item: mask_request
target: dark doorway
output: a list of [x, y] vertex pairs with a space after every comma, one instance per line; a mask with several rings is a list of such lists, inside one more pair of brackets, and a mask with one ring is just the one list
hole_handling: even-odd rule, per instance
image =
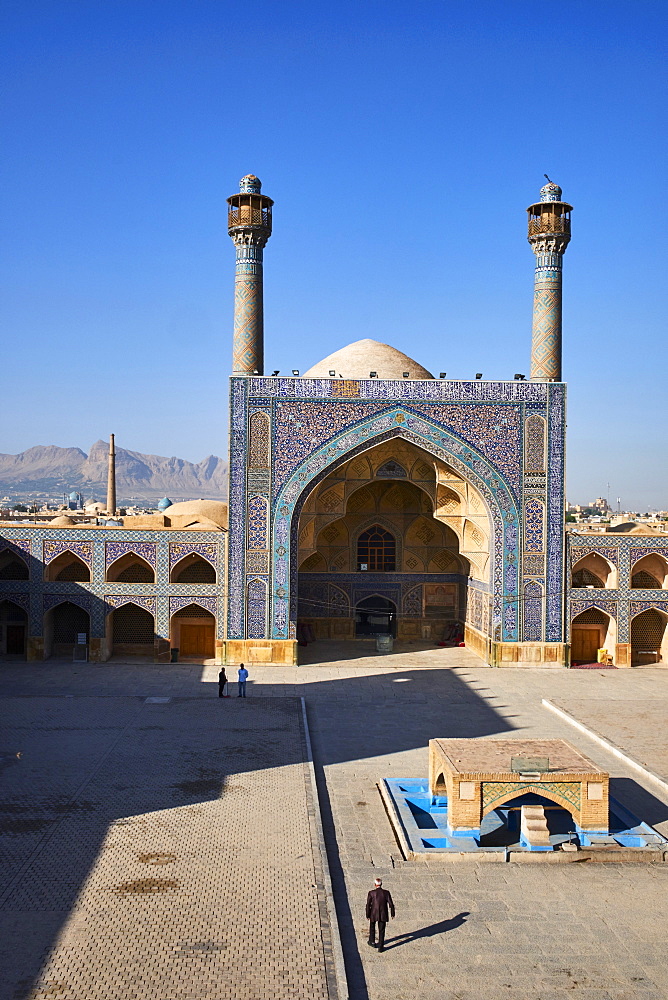
[[355, 636], [396, 635], [396, 605], [388, 599], [380, 596], [372, 596], [361, 601], [356, 605], [355, 620]]
[[12, 601], [3, 601], [0, 605], [0, 657], [4, 659], [26, 659], [26, 641], [28, 617], [26, 612]]

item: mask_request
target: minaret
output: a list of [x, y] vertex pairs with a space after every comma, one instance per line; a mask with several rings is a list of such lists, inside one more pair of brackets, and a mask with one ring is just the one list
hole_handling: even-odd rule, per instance
[[107, 496], [107, 513], [113, 516], [116, 511], [116, 491], [115, 468], [115, 453], [114, 434], [111, 434], [110, 437], [108, 459], [108, 473]]
[[240, 193], [228, 198], [228, 232], [236, 247], [235, 305], [234, 320], [233, 375], [246, 375], [263, 374], [263, 250], [272, 230], [272, 200], [261, 194], [261, 182], [255, 175], [247, 175], [240, 180]]
[[570, 240], [570, 214], [573, 207], [561, 200], [562, 189], [548, 179], [548, 183], [540, 190], [540, 201], [528, 207], [528, 239], [536, 256], [530, 379], [537, 381], [562, 381], [562, 259]]

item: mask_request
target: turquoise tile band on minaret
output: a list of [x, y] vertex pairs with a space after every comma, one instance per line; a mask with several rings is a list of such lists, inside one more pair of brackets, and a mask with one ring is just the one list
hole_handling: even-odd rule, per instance
[[528, 207], [529, 219], [528, 239], [536, 257], [535, 274], [530, 379], [534, 381], [562, 381], [562, 268], [563, 256], [570, 241], [570, 214], [573, 207], [561, 200], [562, 192], [559, 186], [549, 180], [540, 191], [540, 201]]
[[233, 375], [262, 375], [264, 362], [263, 351], [263, 250], [272, 232], [272, 200], [261, 194], [261, 181], [253, 175], [247, 175], [240, 180], [240, 193], [228, 198], [228, 232], [234, 243], [236, 250], [233, 357]]

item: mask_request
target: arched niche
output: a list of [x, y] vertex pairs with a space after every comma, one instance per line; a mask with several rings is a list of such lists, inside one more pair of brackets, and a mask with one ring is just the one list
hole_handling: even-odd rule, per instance
[[155, 572], [148, 562], [134, 552], [128, 552], [117, 559], [107, 567], [106, 581], [122, 583], [155, 583]]
[[170, 617], [170, 638], [171, 648], [179, 648], [179, 658], [213, 658], [215, 654], [215, 640], [216, 620], [214, 614], [194, 601], [175, 611]]
[[0, 580], [17, 581], [28, 580], [30, 575], [28, 565], [25, 559], [20, 555], [12, 550], [6, 549], [0, 553]]
[[197, 553], [189, 553], [173, 566], [170, 575], [170, 583], [193, 584], [197, 583], [216, 584], [216, 571], [212, 564]]
[[153, 657], [155, 637], [155, 621], [154, 616], [149, 610], [136, 604], [132, 600], [113, 609], [109, 614], [112, 649], [113, 656]]
[[617, 623], [615, 618], [600, 608], [592, 606], [576, 615], [571, 621], [571, 663], [596, 663], [598, 649], [605, 648], [611, 657], [615, 656], [617, 637]]
[[630, 628], [631, 652], [631, 666], [641, 666], [659, 662], [668, 662], [668, 615], [663, 611], [656, 608], [647, 608], [633, 617]]
[[90, 582], [91, 576], [89, 566], [77, 555], [70, 550], [66, 550], [60, 554], [47, 565], [45, 572], [45, 579], [50, 581], [69, 582]]
[[90, 634], [90, 614], [86, 609], [77, 603], [65, 598], [62, 602], [57, 604], [48, 610], [44, 616], [44, 648], [45, 658], [71, 656], [80, 636], [85, 636], [84, 645], [89, 644]]
[[650, 552], [633, 564], [631, 572], [631, 588], [636, 589], [666, 589], [668, 585], [668, 561], [659, 553]]
[[571, 584], [573, 588], [617, 589], [617, 569], [610, 561], [599, 553], [592, 552], [577, 560], [572, 567], [571, 574]]
[[0, 600], [0, 658], [4, 660], [26, 660], [28, 621], [27, 612], [15, 602], [10, 600]]

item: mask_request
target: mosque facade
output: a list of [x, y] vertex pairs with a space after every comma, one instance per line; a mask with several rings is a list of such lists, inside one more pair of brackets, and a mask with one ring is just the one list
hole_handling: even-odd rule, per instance
[[[664, 538], [629, 534], [564, 535], [565, 385], [561, 380], [562, 260], [570, 239], [570, 207], [550, 180], [529, 210], [528, 238], [536, 258], [530, 377], [508, 381], [456, 380], [434, 374], [395, 348], [369, 338], [347, 345], [303, 373], [264, 375], [263, 254], [272, 230], [272, 200], [262, 194], [260, 180], [248, 174], [229, 202], [228, 230], [236, 249], [233, 373], [230, 384], [230, 506], [210, 501], [160, 502], [158, 514], [83, 525], [64, 514], [49, 524], [0, 524], [0, 659], [39, 660], [76, 653], [83, 637], [91, 661], [139, 656], [165, 663], [175, 656], [221, 663], [297, 664], [299, 644], [313, 640], [370, 640], [388, 634], [403, 642], [465, 644], [490, 665], [564, 665], [595, 660], [603, 647], [612, 663], [624, 667], [668, 657], [668, 547]], [[113, 435], [109, 452], [108, 514], [116, 514]]]

